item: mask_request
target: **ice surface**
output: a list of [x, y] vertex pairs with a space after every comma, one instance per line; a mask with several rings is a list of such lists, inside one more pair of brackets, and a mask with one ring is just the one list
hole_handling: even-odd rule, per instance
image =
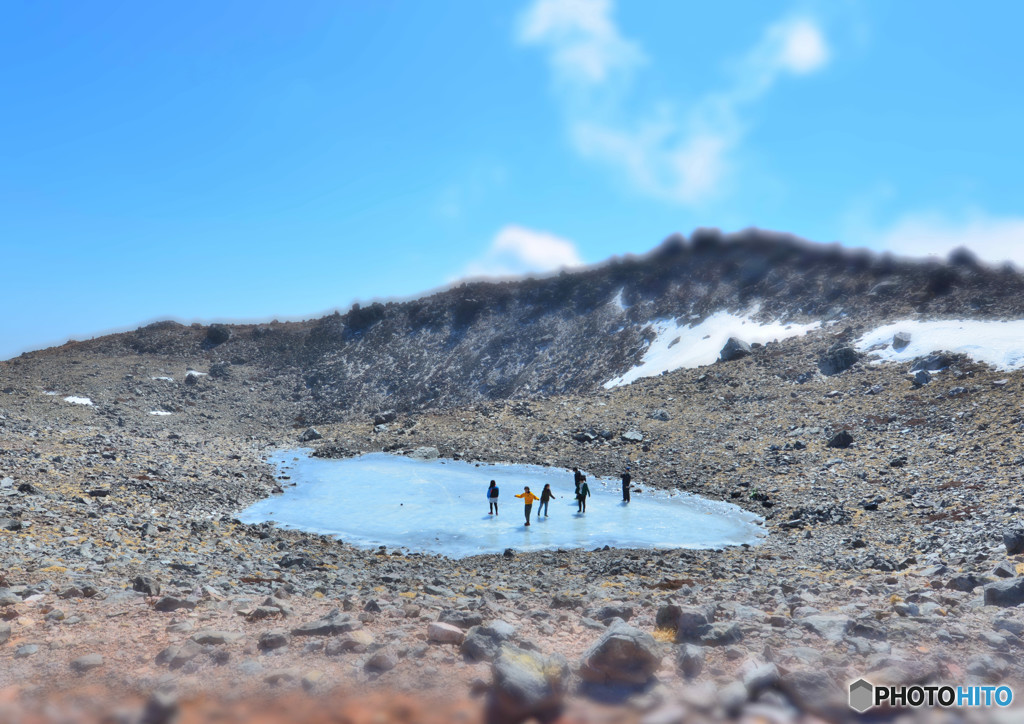
[[[866, 334], [856, 342], [857, 348], [863, 351], [870, 351], [877, 356], [874, 363], [907, 361], [941, 351], [966, 354], [975, 361], [989, 364], [1001, 370], [1014, 370], [1024, 368], [1024, 320], [1006, 321], [958, 320], [931, 321], [903, 320], [882, 326]], [[911, 340], [908, 346], [900, 350], [892, 348], [893, 336], [899, 332], [909, 333]]]
[[[380, 452], [338, 461], [307, 457], [304, 451], [290, 450], [275, 455], [269, 460], [296, 483], [282, 494], [256, 503], [237, 515], [246, 524], [271, 520], [284, 527], [337, 536], [347, 543], [369, 547], [382, 545], [455, 557], [502, 552], [508, 547], [521, 551], [579, 547], [710, 548], [758, 542], [765, 533], [756, 516], [731, 504], [703, 499], [686, 493], [670, 494], [645, 488], [628, 505], [621, 502], [621, 482], [587, 478], [592, 492], [585, 515], [577, 514], [572, 471], [514, 464], [489, 465], [447, 460], [422, 461]], [[536, 520], [539, 503], [533, 504], [532, 526], [525, 526], [523, 501], [514, 497], [527, 485], [538, 495], [547, 482], [558, 497], [550, 502], [549, 517]], [[500, 491], [498, 516], [489, 515], [485, 493], [492, 478], [497, 481]]]
[[775, 322], [763, 323], [753, 321], [749, 316], [739, 316], [723, 310], [711, 315], [698, 324], [693, 326], [670, 319], [653, 321], [651, 325], [657, 335], [646, 352], [640, 364], [620, 376], [605, 383], [604, 388], [609, 389], [616, 386], [625, 385], [643, 377], [657, 376], [663, 372], [683, 368], [691, 368], [715, 363], [728, 338], [734, 336], [748, 343], [763, 343], [801, 335], [820, 326], [818, 322], [804, 325]]
[[74, 404], [85, 405], [94, 405], [90, 398], [86, 397], [71, 396], [67, 396], [63, 398], [66, 402]]

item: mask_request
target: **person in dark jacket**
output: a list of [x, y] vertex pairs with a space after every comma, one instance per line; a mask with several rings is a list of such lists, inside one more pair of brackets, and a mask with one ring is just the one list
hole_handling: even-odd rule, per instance
[[487, 493], [487, 497], [489, 504], [489, 514], [498, 515], [498, 503], [499, 489], [496, 484], [496, 480], [491, 480]]
[[576, 467], [573, 468], [574, 475], [575, 491], [574, 495], [578, 496], [581, 483], [582, 483], [586, 476]]
[[550, 499], [555, 497], [550, 488], [550, 484], [545, 484], [541, 494], [537, 517], [539, 520], [542, 510], [544, 514], [544, 517], [548, 517], [548, 508]]
[[630, 488], [631, 480], [630, 467], [626, 465], [625, 471], [621, 474], [622, 484], [622, 491], [623, 501], [627, 503], [630, 502]]
[[586, 480], [586, 476], [583, 476], [578, 487], [576, 497], [578, 504], [578, 513], [586, 513], [586, 498], [590, 496], [590, 490]]

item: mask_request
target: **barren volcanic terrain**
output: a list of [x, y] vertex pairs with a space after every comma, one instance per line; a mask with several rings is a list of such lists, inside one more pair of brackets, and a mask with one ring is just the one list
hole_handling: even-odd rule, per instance
[[[1024, 533], [1021, 529], [1024, 411], [1020, 370], [999, 370], [959, 353], [878, 365], [856, 342], [879, 325], [906, 319], [1024, 320], [1024, 279], [1013, 270], [981, 267], [966, 254], [926, 266], [754, 233], [731, 238], [701, 231], [688, 241], [674, 237], [649, 255], [547, 279], [463, 286], [412, 302], [376, 305], [309, 322], [187, 327], [170, 322], [0, 361], [0, 721], [496, 721], [642, 721], [648, 724], [726, 719], [777, 722], [853, 719], [846, 688], [852, 682], [1010, 686], [1024, 698]], [[301, 445], [329, 458], [383, 451], [478, 461], [532, 463], [614, 478], [628, 462], [637, 491], [674, 488], [738, 504], [764, 518], [763, 544], [718, 550], [569, 550], [498, 553], [455, 560], [391, 549], [359, 549], [335, 538], [237, 522], [239, 510], [290, 485], [265, 460], [272, 451]], [[805, 334], [740, 349], [734, 358], [604, 387], [642, 362], [662, 319], [698, 324], [721, 310], [752, 319], [816, 326]], [[1014, 720], [1021, 710], [992, 707], [959, 711], [967, 720]], [[928, 710], [875, 710], [878, 717], [933, 717]], [[520, 515], [506, 494], [503, 515]]]

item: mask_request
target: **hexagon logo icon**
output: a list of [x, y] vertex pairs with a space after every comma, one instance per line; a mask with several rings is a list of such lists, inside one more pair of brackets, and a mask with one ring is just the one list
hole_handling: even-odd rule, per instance
[[850, 685], [849, 690], [849, 704], [851, 708], [861, 713], [865, 712], [873, 706], [873, 685], [864, 679], [859, 679]]

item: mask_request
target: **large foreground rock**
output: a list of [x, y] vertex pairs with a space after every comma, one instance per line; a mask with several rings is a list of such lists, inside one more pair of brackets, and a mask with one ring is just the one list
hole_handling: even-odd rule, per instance
[[603, 636], [585, 652], [581, 660], [580, 675], [585, 681], [597, 684], [644, 686], [651, 682], [660, 664], [660, 657], [656, 643], [651, 635], [629, 625], [620, 619], [614, 619]]
[[487, 624], [473, 627], [466, 633], [465, 638], [461, 646], [461, 652], [470, 659], [476, 661], [492, 661], [499, 655], [502, 645], [511, 640], [515, 633], [515, 628], [507, 622], [498, 620]]
[[1014, 578], [989, 584], [984, 587], [984, 604], [1005, 607], [1017, 606], [1024, 602], [1024, 578]]
[[565, 659], [559, 655], [547, 656], [537, 652], [525, 650], [506, 644], [501, 650], [492, 667], [492, 683], [489, 693], [487, 707], [487, 721], [493, 724], [518, 724], [532, 717], [543, 723], [552, 722], [561, 714], [569, 676], [569, 668]]
[[1003, 533], [1003, 541], [1008, 555], [1014, 555], [1024, 553], [1024, 528], [1014, 528]]

